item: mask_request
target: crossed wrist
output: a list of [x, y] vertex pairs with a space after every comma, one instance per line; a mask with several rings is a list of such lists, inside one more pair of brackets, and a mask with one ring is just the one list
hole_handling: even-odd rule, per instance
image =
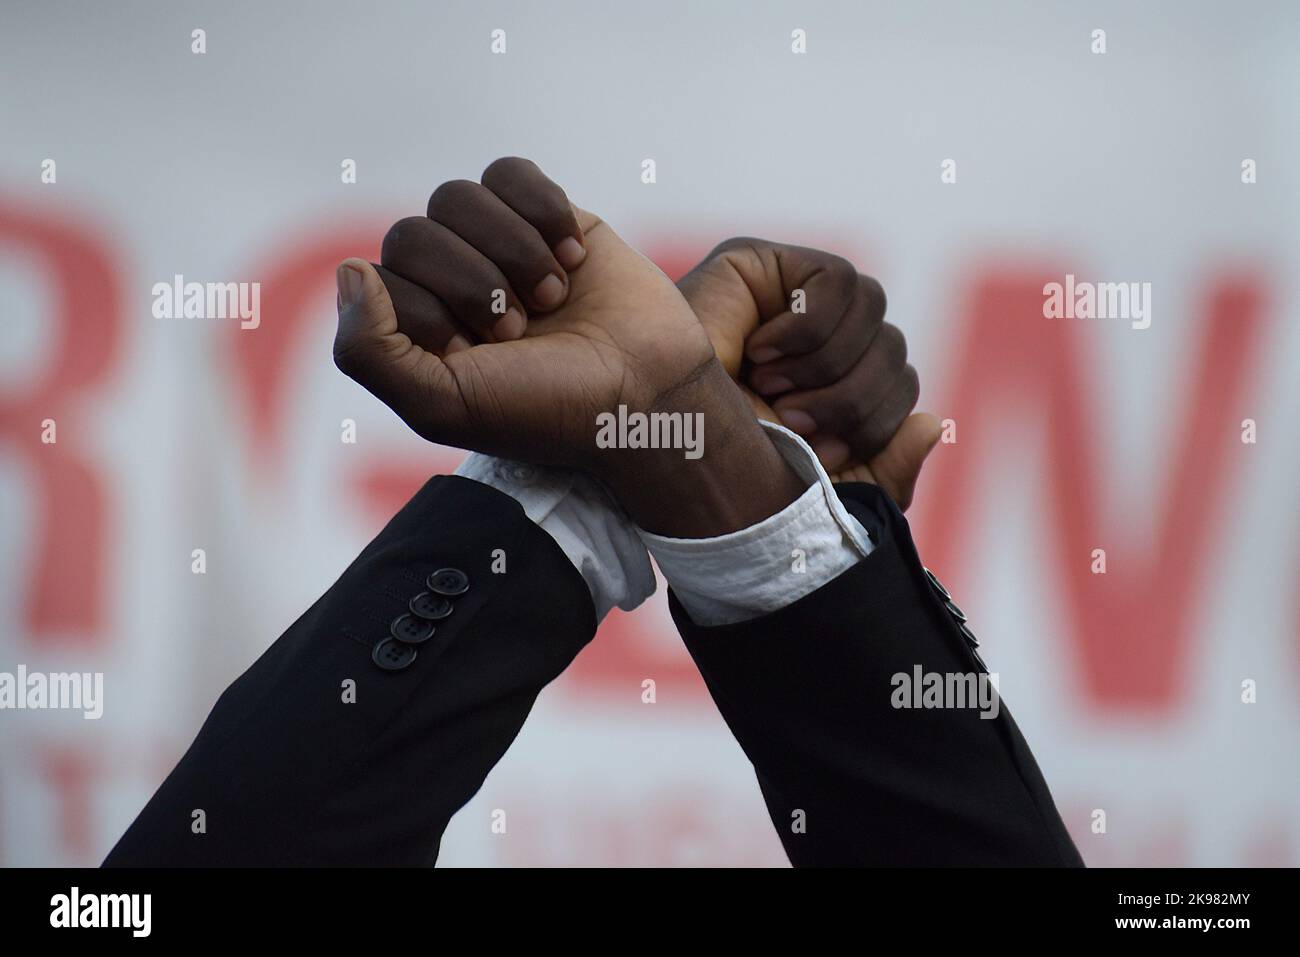
[[747, 401], [715, 358], [681, 385], [658, 398], [648, 409], [631, 411], [625, 408], [601, 417], [592, 473], [604, 483], [634, 522], [645, 531], [680, 538], [703, 538], [724, 534], [750, 526], [783, 509], [806, 489], [759, 425]]

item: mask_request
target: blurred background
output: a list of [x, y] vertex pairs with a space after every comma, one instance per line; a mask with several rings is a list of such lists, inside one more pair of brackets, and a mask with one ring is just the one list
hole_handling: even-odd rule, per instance
[[[1300, 467], [1300, 332], [1296, 309], [1300, 13], [1292, 3], [584, 3], [9, 3], [0, 16], [0, 670], [103, 672], [105, 715], [0, 710], [0, 865], [97, 864], [181, 754], [222, 689], [319, 596], [413, 490], [462, 454], [426, 444], [332, 366], [333, 266], [348, 254], [373, 257], [390, 222], [418, 212], [442, 180], [476, 176], [499, 155], [526, 155], [676, 276], [727, 235], [749, 234], [831, 248], [882, 280], [923, 382], [921, 407], [954, 421], [956, 441], [935, 451], [910, 515], [923, 556], [962, 604], [1089, 865], [1296, 865], [1300, 860], [1300, 517], [1294, 504]], [[443, 838], [441, 865], [785, 865], [748, 763], [716, 712], [669, 622], [662, 592], [631, 616], [615, 612], [572, 668], [543, 694], [520, 738]], [[1069, 274], [1082, 281], [1151, 282], [1153, 322], [1043, 319], [1043, 284]], [[153, 317], [153, 284], [260, 281], [262, 323]], [[657, 704], [640, 703], [644, 678], [657, 680]], [[489, 830], [495, 808], [508, 811], [506, 835]], [[57, 445], [40, 442], [44, 419], [57, 421]], [[341, 442], [343, 420], [355, 420], [357, 442]]]

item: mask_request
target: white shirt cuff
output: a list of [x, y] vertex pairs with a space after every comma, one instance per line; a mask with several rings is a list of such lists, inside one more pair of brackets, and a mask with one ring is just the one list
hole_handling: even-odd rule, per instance
[[655, 592], [657, 584], [650, 561], [632, 523], [600, 484], [580, 472], [536, 466], [475, 453], [463, 461], [455, 474], [489, 485], [517, 499], [530, 519], [551, 535], [587, 583], [591, 593], [598, 624], [615, 605], [629, 612]]
[[585, 580], [591, 592], [598, 622], [615, 606], [630, 611], [655, 592], [656, 582], [647, 554], [648, 547], [684, 609], [696, 623], [707, 626], [733, 623], [755, 618], [787, 606], [832, 580], [871, 551], [872, 544], [864, 529], [847, 511], [813, 452], [801, 438], [781, 426], [764, 422], [770, 438], [788, 463], [810, 487], [793, 503], [754, 526], [715, 538], [674, 539], [638, 530], [599, 483], [579, 472], [539, 467], [473, 453], [455, 473], [491, 486], [519, 500], [527, 516], [552, 536]]
[[776, 424], [764, 422], [771, 440], [798, 476], [810, 484], [807, 490], [785, 509], [746, 529], [708, 539], [676, 539], [637, 530], [684, 609], [697, 624], [706, 626], [728, 624], [759, 617], [787, 606], [823, 586], [867, 555], [874, 547], [860, 523], [848, 513], [813, 451], [798, 435]]

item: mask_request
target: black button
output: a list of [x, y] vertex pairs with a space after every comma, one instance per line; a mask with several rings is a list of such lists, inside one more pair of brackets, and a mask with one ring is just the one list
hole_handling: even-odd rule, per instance
[[422, 592], [410, 600], [409, 607], [412, 613], [423, 619], [434, 621], [444, 619], [452, 613], [453, 604], [448, 598], [428, 592]]
[[950, 599], [946, 603], [946, 608], [952, 617], [959, 622], [963, 622], [967, 621], [967, 616], [957, 604]]
[[979, 643], [972, 631], [965, 623], [960, 623], [960, 629], [961, 633], [971, 648], [975, 648], [979, 647]]
[[435, 629], [432, 623], [409, 614], [403, 614], [394, 620], [390, 627], [390, 632], [395, 639], [406, 644], [415, 645], [426, 641], [433, 636]]
[[466, 592], [469, 588], [469, 578], [463, 571], [453, 568], [443, 568], [431, 574], [426, 581], [430, 590], [438, 595], [449, 596], [457, 596]]
[[399, 671], [409, 666], [417, 658], [417, 649], [410, 645], [397, 641], [392, 638], [385, 638], [376, 644], [372, 652], [372, 659], [379, 668], [389, 671]]
[[949, 600], [950, 596], [946, 589], [934, 573], [927, 568], [923, 568], [924, 571], [932, 587], [940, 596], [945, 601]]

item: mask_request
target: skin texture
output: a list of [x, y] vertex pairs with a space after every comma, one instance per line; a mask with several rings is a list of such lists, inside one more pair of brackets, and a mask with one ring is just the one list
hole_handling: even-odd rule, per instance
[[[386, 276], [358, 259], [340, 266], [340, 320], [334, 351], [337, 366], [389, 405], [419, 434], [431, 441], [533, 462], [582, 469], [605, 481], [638, 525], [667, 535], [711, 536], [750, 525], [785, 506], [803, 490], [801, 484], [769, 442], [716, 358], [705, 330], [671, 281], [596, 216], [565, 203], [571, 222], [554, 215], [562, 194], [527, 160], [503, 160], [487, 168], [482, 189], [455, 188], [460, 213], [443, 217], [471, 235], [461, 235], [445, 222], [402, 219], [383, 241], [382, 269], [401, 280], [390, 294]], [[703, 413], [705, 424], [704, 456], [688, 461], [680, 449], [599, 449], [595, 442], [597, 416], [622, 406], [630, 413]], [[510, 316], [510, 310], [535, 301], [546, 275], [555, 276], [562, 242], [579, 239], [585, 254], [563, 278], [557, 306], [543, 316]], [[430, 210], [441, 211], [445, 186], [430, 201]], [[504, 315], [491, 310], [493, 299], [504, 307]]]
[[[605, 481], [634, 520], [649, 530], [685, 537], [713, 535], [750, 525], [779, 510], [803, 489], [754, 421], [754, 412], [805, 433], [827, 466], [847, 479], [877, 481], [905, 508], [922, 461], [939, 433], [932, 416], [907, 416], [917, 398], [917, 380], [898, 329], [883, 322], [884, 295], [878, 284], [832, 254], [753, 239], [729, 239], [676, 286], [593, 214], [572, 206], [564, 192], [528, 160], [508, 158], [491, 163], [479, 182], [452, 180], [436, 189], [423, 216], [399, 220], [385, 237], [379, 266], [350, 259], [339, 267], [340, 317], [334, 352], [337, 365], [395, 410], [417, 433], [432, 441], [533, 462], [582, 469]], [[706, 438], [702, 459], [686, 460], [680, 450], [597, 449], [594, 439], [596, 416], [621, 406], [632, 412], [703, 412]], [[796, 315], [788, 308], [795, 289], [802, 290], [807, 308]]]
[[[858, 274], [849, 262], [831, 253], [741, 236], [722, 243], [677, 284], [709, 335], [722, 364], [742, 388], [759, 418], [784, 424], [805, 437], [835, 481], [865, 481], [879, 484], [904, 510], [909, 506], [922, 463], [942, 433], [938, 419], [927, 413], [911, 414], [920, 392], [917, 372], [908, 362], [903, 332], [885, 321], [885, 294], [877, 280]], [[796, 289], [803, 292], [802, 313], [790, 311]]]

